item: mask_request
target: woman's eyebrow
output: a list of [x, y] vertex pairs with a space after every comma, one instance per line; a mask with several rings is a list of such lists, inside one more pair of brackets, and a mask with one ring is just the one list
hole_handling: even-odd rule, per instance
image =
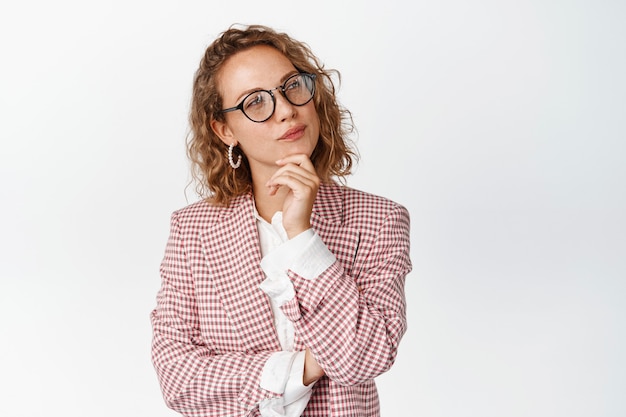
[[281, 85], [289, 78], [294, 75], [298, 74], [300, 72], [294, 69], [293, 71], [289, 72], [282, 77], [280, 83], [281, 81]]
[[[238, 103], [246, 96], [249, 94], [257, 91], [266, 90], [265, 88], [257, 87], [253, 87], [255, 88], [251, 88], [244, 91], [239, 95], [235, 101]], [[279, 86], [283, 84], [287, 79], [294, 75], [299, 73], [299, 71], [295, 70], [294, 70], [287, 73], [281, 77]], [[275, 86], [275, 87], [271, 87], [272, 89], [276, 87], [278, 86]]]

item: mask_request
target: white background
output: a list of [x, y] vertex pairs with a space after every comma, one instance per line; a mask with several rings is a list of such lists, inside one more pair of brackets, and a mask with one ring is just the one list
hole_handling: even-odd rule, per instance
[[166, 243], [170, 212], [196, 200], [190, 182], [184, 147], [192, 77], [207, 44], [233, 22], [273, 25], [308, 43], [327, 66], [343, 72], [340, 99], [354, 114], [362, 160], [349, 185], [392, 198], [408, 207], [411, 214], [413, 271], [408, 278], [409, 327], [394, 368], [378, 379], [384, 416], [465, 417], [626, 416], [626, 238], [626, 23], [626, 3], [615, 0], [546, 1], [446, 0], [413, 3], [388, 0], [383, 2], [149, 1], [35, 1], [0, 5], [0, 333], [0, 416], [174, 416], [164, 405], [149, 358], [150, 333], [149, 316], [159, 284], [158, 268]]

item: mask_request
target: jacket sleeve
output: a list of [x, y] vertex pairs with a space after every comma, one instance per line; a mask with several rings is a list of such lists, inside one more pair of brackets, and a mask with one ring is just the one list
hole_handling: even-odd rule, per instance
[[234, 352], [218, 355], [205, 343], [201, 335], [192, 275], [184, 245], [178, 220], [175, 213], [172, 217], [170, 234], [160, 270], [162, 282], [157, 298], [157, 307], [150, 313], [153, 331], [152, 350], [152, 361], [157, 373], [166, 404], [171, 408], [181, 413], [202, 409], [210, 415], [221, 415], [226, 410], [250, 410], [256, 407], [261, 400], [278, 395], [259, 388], [259, 383], [263, 367], [272, 352], [253, 354], [242, 352]]
[[403, 206], [397, 206], [387, 214], [371, 245], [358, 249], [365, 252], [356, 255], [363, 267], [354, 272], [354, 276], [347, 275], [340, 263], [336, 261], [315, 279], [307, 279], [289, 270], [289, 274], [294, 285], [296, 296], [281, 306], [284, 313], [293, 321], [295, 329], [330, 379], [341, 385], [355, 385], [374, 378], [389, 369], [395, 360], [399, 343], [406, 330], [406, 304], [404, 290], [405, 276], [411, 269], [409, 254], [409, 214]]

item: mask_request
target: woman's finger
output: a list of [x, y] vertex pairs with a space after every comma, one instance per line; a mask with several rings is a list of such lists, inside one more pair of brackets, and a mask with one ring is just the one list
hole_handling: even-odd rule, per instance
[[266, 184], [270, 189], [270, 194], [274, 194], [280, 186], [286, 186], [290, 188], [294, 194], [295, 197], [299, 199], [311, 193], [315, 194], [317, 189], [319, 188], [319, 181], [316, 177], [312, 177], [308, 175], [304, 175], [300, 172], [289, 170], [285, 170], [281, 174], [274, 177]]
[[293, 164], [301, 167], [312, 173], [315, 173], [315, 169], [309, 157], [305, 154], [293, 154], [295, 155], [290, 155], [281, 159], [276, 161], [277, 165], [284, 166], [288, 164]]

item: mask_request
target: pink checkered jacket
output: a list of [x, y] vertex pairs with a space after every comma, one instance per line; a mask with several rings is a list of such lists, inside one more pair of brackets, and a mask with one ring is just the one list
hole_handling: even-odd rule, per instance
[[[152, 358], [167, 405], [185, 416], [259, 416], [258, 403], [264, 399], [280, 395], [260, 388], [259, 383], [263, 367], [270, 354], [281, 349], [274, 327], [269, 299], [258, 285], [266, 278], [260, 266], [261, 257], [252, 194], [236, 197], [227, 207], [214, 206], [202, 201], [172, 213], [170, 235], [161, 268], [162, 285], [157, 297], [157, 305], [151, 316], [153, 331]], [[386, 199], [338, 185], [326, 184], [320, 187], [312, 213], [312, 226], [338, 260], [314, 280], [308, 280], [288, 270], [297, 295], [280, 308], [294, 324], [296, 350], [311, 349], [326, 375], [315, 384], [311, 398], [303, 416], [372, 417], [381, 415], [374, 378], [389, 369], [395, 360], [398, 345], [406, 329], [404, 283], [406, 274], [412, 269], [409, 254], [409, 216], [405, 208]]]

